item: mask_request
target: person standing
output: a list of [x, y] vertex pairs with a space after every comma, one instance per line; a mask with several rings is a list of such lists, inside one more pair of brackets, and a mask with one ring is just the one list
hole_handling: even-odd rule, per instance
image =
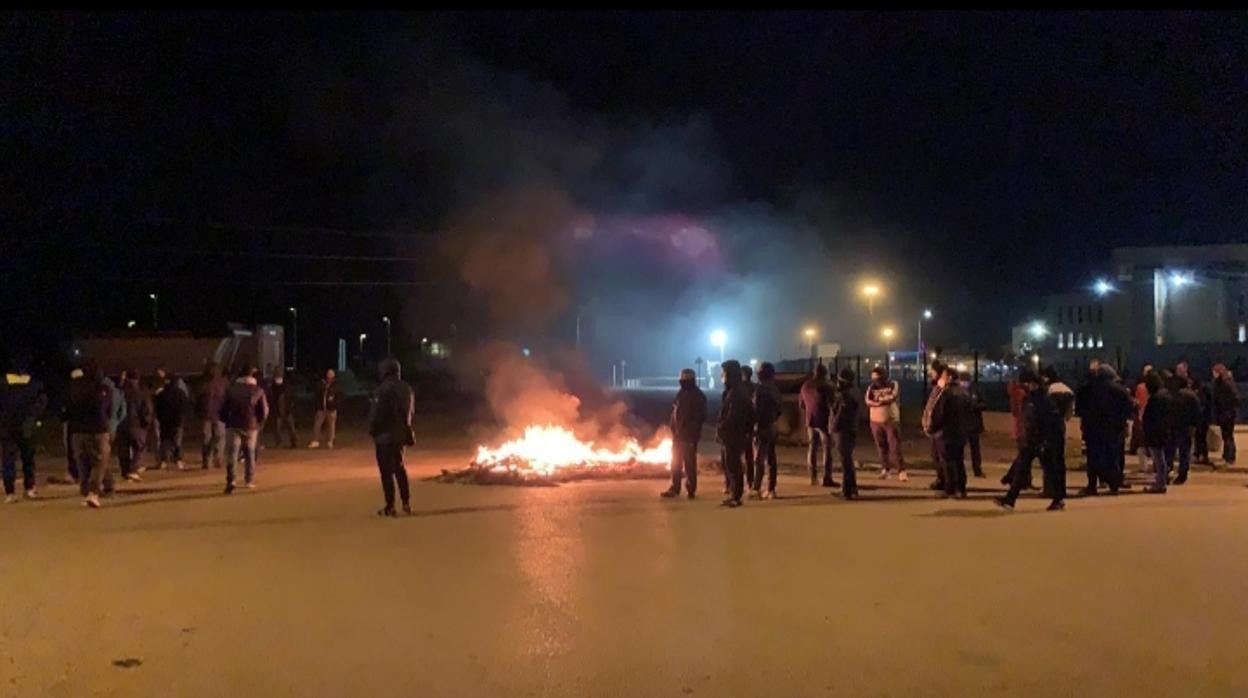
[[33, 378], [21, 365], [6, 374], [0, 387], [0, 456], [2, 460], [3, 484], [6, 503], [16, 503], [16, 467], [19, 457], [22, 465], [23, 489], [25, 499], [37, 499], [34, 433], [36, 422], [47, 408], [47, 397], [41, 382]]
[[970, 422], [970, 397], [959, 383], [956, 369], [952, 367], [943, 367], [934, 393], [937, 397], [934, 404], [924, 414], [924, 431], [932, 440], [941, 454], [940, 466], [944, 475], [938, 480], [944, 484], [939, 496], [946, 498], [950, 497], [965, 498], [967, 481], [964, 455], [967, 427]]
[[293, 407], [293, 398], [290, 385], [285, 382], [284, 375], [280, 370], [274, 377], [270, 389], [270, 405], [275, 415], [274, 424], [275, 447], [281, 447], [283, 435], [289, 435], [289, 446], [292, 450], [297, 447], [297, 434], [294, 422]]
[[141, 473], [147, 469], [141, 464], [148, 445], [148, 436], [154, 420], [154, 411], [150, 394], [136, 369], [123, 373], [124, 379], [121, 391], [125, 397], [127, 416], [117, 432], [116, 445], [122, 478], [132, 482], [142, 482]]
[[848, 500], [857, 499], [859, 494], [856, 479], [856, 469], [854, 459], [858, 422], [861, 409], [861, 401], [857, 394], [854, 372], [849, 367], [841, 370], [837, 378], [837, 386], [830, 420], [829, 431], [835, 439], [837, 453], [841, 462], [843, 478], [842, 496]]
[[967, 442], [970, 451], [972, 470], [975, 478], [985, 478], [982, 463], [981, 436], [985, 432], [983, 413], [987, 407], [981, 391], [977, 382], [972, 380], [969, 373], [964, 372], [960, 376], [963, 389], [967, 391], [970, 398], [970, 422], [967, 431]]
[[750, 435], [756, 421], [753, 411], [753, 406], [742, 386], [742, 376], [740, 363], [734, 359], [722, 363], [721, 381], [725, 387], [721, 399], [721, 409], [718, 424], [718, 436], [723, 448], [723, 469], [729, 473], [730, 491], [728, 498], [721, 503], [725, 506], [734, 508], [741, 506], [744, 486], [743, 460], [745, 449], [749, 447]]
[[114, 433], [113, 421], [119, 417], [117, 403], [111, 382], [104, 378], [95, 362], [88, 359], [81, 368], [81, 377], [71, 379], [67, 395], [65, 412], [73, 445], [73, 452], [79, 456], [78, 467], [79, 480], [85, 506], [96, 508], [101, 507], [100, 498], [110, 461], [111, 441]]
[[[150, 421], [150, 425], [146, 439], [146, 444], [155, 452], [157, 460], [154, 470], [162, 470], [167, 466], [162, 456], [161, 446], [163, 441], [160, 420], [154, 417]], [[172, 386], [164, 364], [160, 364], [156, 369], [148, 385], [148, 392], [151, 399], [154, 413], [156, 401], [166, 388]]]
[[1063, 382], [1054, 367], [1050, 366], [1045, 370], [1043, 378], [1046, 385], [1045, 393], [1053, 413], [1044, 441], [1042, 463], [1044, 470], [1044, 493], [1055, 501], [1064, 503], [1066, 492], [1066, 467], [1065, 456], [1067, 424], [1074, 411], [1075, 395], [1071, 388]]
[[877, 366], [871, 370], [871, 381], [865, 393], [864, 400], [869, 412], [869, 428], [881, 462], [881, 479], [887, 479], [893, 471], [897, 472], [899, 481], [906, 482], [908, 478], [900, 449], [900, 399], [901, 393], [899, 384], [890, 378], [884, 368]]
[[828, 487], [836, 486], [831, 473], [832, 463], [831, 442], [827, 431], [832, 395], [831, 387], [828, 381], [828, 371], [824, 363], [818, 363], [811, 378], [804, 382], [800, 389], [799, 398], [805, 415], [809, 438], [808, 463], [810, 471], [810, 483], [813, 487], [818, 484], [818, 461], [821, 456], [824, 475], [823, 486]]
[[201, 448], [202, 460], [202, 469], [206, 470], [212, 467], [221, 467], [224, 452], [225, 428], [220, 416], [229, 384], [222, 374], [221, 367], [215, 362], [208, 362], [205, 366], [197, 398], [196, 406], [201, 422], [203, 439]]
[[[1192, 459], [1193, 435], [1200, 421], [1202, 408], [1198, 394], [1192, 387], [1192, 380], [1190, 376], [1176, 372], [1172, 385], [1171, 394], [1174, 402], [1172, 406], [1172, 443], [1177, 456], [1177, 475], [1173, 484], [1182, 486], [1187, 481]], [[1185, 367], [1187, 362], [1181, 362], [1178, 367]]]
[[[750, 445], [745, 451], [744, 457], [745, 467], [745, 482], [747, 487], [752, 484], [755, 478], [755, 458], [756, 435], [752, 430], [750, 437]], [[746, 364], [741, 367], [743, 377], [742, 388], [748, 396], [753, 405], [756, 387], [752, 379], [754, 371], [750, 365]]]
[[320, 438], [324, 435], [326, 448], [333, 449], [336, 429], [337, 412], [341, 398], [341, 392], [334, 369], [328, 369], [319, 385], [317, 410], [314, 422], [313, 435], [313, 440], [309, 443], [308, 448], [315, 449], [321, 446]]
[[241, 453], [244, 463], [244, 486], [249, 489], [254, 488], [254, 475], [258, 434], [268, 416], [269, 408], [264, 394], [248, 366], [244, 366], [234, 383], [229, 387], [220, 414], [220, 420], [225, 426], [227, 435], [226, 478], [225, 494], [231, 494], [236, 488], [235, 471]]
[[940, 445], [930, 429], [932, 419], [940, 400], [940, 396], [943, 389], [942, 378], [945, 364], [938, 362], [934, 362], [930, 373], [932, 380], [927, 401], [922, 412], [920, 424], [923, 434], [929, 439], [930, 453], [936, 476], [928, 488], [939, 491], [944, 491], [946, 486], [944, 475], [945, 475], [944, 455]]
[[1148, 458], [1152, 461], [1154, 476], [1154, 484], [1144, 489], [1149, 493], [1165, 493], [1167, 489], [1169, 449], [1173, 441], [1173, 412], [1174, 402], [1161, 377], [1153, 374], [1145, 378], [1145, 385], [1149, 395], [1142, 421], [1142, 445]]
[[1233, 375], [1223, 363], [1217, 363], [1212, 367], [1213, 381], [1211, 388], [1213, 400], [1213, 413], [1214, 421], [1218, 426], [1223, 444], [1223, 459], [1228, 466], [1234, 465], [1236, 458], [1236, 446], [1234, 438], [1234, 430], [1240, 399]]
[[[778, 464], [776, 452], [777, 429], [776, 425], [782, 414], [782, 397], [775, 383], [775, 366], [768, 362], [760, 364], [759, 373], [759, 382], [754, 394], [754, 402], [756, 422], [756, 453], [754, 479], [752, 483], [753, 496], [768, 500], [774, 499], [776, 495]], [[760, 493], [764, 472], [765, 467], [768, 485], [767, 491]]]
[[1111, 365], [1101, 363], [1098, 368], [1100, 379], [1097, 384], [1097, 405], [1102, 421], [1100, 426], [1101, 432], [1097, 437], [1102, 449], [1102, 477], [1109, 485], [1111, 494], [1115, 494], [1122, 489], [1131, 489], [1124, 479], [1125, 451], [1125, 441], [1127, 425], [1134, 413], [1131, 395]]
[[1148, 398], [1148, 392], [1145, 384], [1146, 378], [1154, 372], [1153, 364], [1146, 364], [1142, 367], [1140, 377], [1135, 386], [1133, 393], [1135, 411], [1131, 433], [1129, 451], [1129, 455], [1137, 455], [1143, 440], [1143, 429], [1142, 422], [1143, 414]]
[[1200, 404], [1200, 412], [1195, 431], [1193, 441], [1194, 450], [1193, 463], [1203, 465], [1213, 466], [1209, 453], [1209, 446], [1208, 442], [1210, 427], [1213, 422], [1213, 400], [1209, 384], [1193, 375], [1192, 382], [1192, 389], [1196, 394]]
[[697, 376], [693, 370], [686, 368], [681, 371], [679, 382], [680, 387], [673, 401], [669, 424], [673, 439], [671, 471], [671, 486], [659, 495], [665, 498], [674, 498], [680, 496], [682, 479], [685, 480], [688, 499], [696, 498], [697, 482], [697, 452], [703, 426], [707, 417], [707, 398], [697, 385]]
[[[1022, 415], [1023, 407], [1027, 394], [1017, 377], [1007, 384], [1007, 394], [1009, 402], [1012, 420], [1012, 435], [1016, 443], [1023, 437], [1023, 424]], [[1004, 486], [1012, 483], [1015, 468], [1019, 462], [1015, 460], [1000, 481]], [[1026, 489], [1035, 489], [1034, 485], [1029, 478]]]
[[1080, 496], [1097, 496], [1100, 484], [1106, 472], [1106, 450], [1101, 439], [1104, 428], [1105, 419], [1102, 413], [1099, 396], [1103, 379], [1098, 370], [1090, 368], [1085, 380], [1076, 393], [1075, 402], [1076, 413], [1079, 417], [1081, 434], [1085, 445], [1085, 470], [1087, 478], [1087, 486], [1080, 491]]
[[182, 452], [182, 447], [184, 432], [184, 421], [190, 402], [189, 395], [184, 382], [180, 377], [173, 382], [166, 384], [154, 398], [155, 421], [159, 426], [157, 432], [161, 438], [158, 446], [160, 462], [180, 471], [185, 469]]
[[[1052, 422], [1058, 418], [1056, 412], [1040, 386], [1040, 379], [1030, 368], [1019, 372], [1017, 381], [1025, 396], [1022, 406], [1021, 435], [1018, 441], [1019, 454], [1013, 471], [1010, 489], [1004, 497], [994, 497], [994, 503], [1006, 511], [1012, 511], [1021, 492], [1031, 480], [1031, 464], [1043, 452], [1046, 435], [1053, 433]], [[1055, 497], [1047, 507], [1047, 511], [1061, 511], [1064, 507], [1061, 490], [1050, 493]]]
[[393, 517], [397, 515], [395, 508], [395, 491], [396, 485], [404, 514], [411, 515], [409, 483], [404, 460], [404, 449], [415, 444], [412, 423], [414, 408], [414, 395], [412, 390], [401, 378], [401, 366], [397, 360], [390, 358], [381, 363], [382, 382], [372, 403], [369, 418], [369, 434], [373, 437], [385, 504], [378, 514], [385, 517]]

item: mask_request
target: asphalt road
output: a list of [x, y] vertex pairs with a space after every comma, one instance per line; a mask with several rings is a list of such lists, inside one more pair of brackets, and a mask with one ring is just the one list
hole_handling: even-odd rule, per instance
[[[415, 516], [389, 521], [373, 515], [381, 500], [371, 455], [360, 446], [332, 452], [265, 452], [255, 490], [222, 496], [220, 472], [158, 473], [117, 493], [100, 511], [85, 510], [69, 487], [45, 488], [46, 500], [0, 507], [0, 696], [826, 696], [1248, 696], [1248, 494], [1242, 474], [1200, 474], [1168, 495], [1071, 500], [1065, 513], [1044, 513], [1042, 500], [1024, 499], [1014, 514], [999, 513], [987, 499], [1003, 467], [996, 463], [968, 501], [933, 501], [921, 476], [906, 486], [862, 474], [864, 500], [847, 504], [793, 476], [782, 479], [780, 500], [720, 509], [716, 477], [706, 476], [700, 500], [660, 501], [658, 482], [581, 483], [554, 488], [485, 487], [419, 482], [414, 489]], [[418, 474], [462, 464], [468, 451], [446, 446], [414, 453]]]

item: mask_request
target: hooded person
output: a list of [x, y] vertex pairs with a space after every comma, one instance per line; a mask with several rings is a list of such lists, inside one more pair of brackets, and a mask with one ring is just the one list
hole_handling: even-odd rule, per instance
[[[1053, 432], [1052, 422], [1060, 417], [1041, 386], [1041, 379], [1034, 371], [1026, 369], [1020, 372], [1017, 380], [1025, 395], [1022, 405], [1022, 433], [1018, 440], [1019, 454], [1013, 468], [1010, 489], [1004, 497], [995, 497], [994, 502], [1003, 509], [1012, 511], [1019, 495], [1031, 478], [1030, 472], [1032, 463], [1037, 457], [1043, 458], [1046, 437]], [[1048, 511], [1060, 511], [1064, 509], [1064, 491], [1051, 492], [1052, 499]]]
[[179, 377], [175, 382], [165, 385], [154, 397], [155, 420], [160, 427], [156, 430], [160, 436], [158, 461], [182, 471], [185, 467], [183, 460], [182, 449], [185, 416], [189, 406], [189, 398], [183, 380]]
[[[745, 469], [745, 482], [747, 487], [751, 486], [755, 478], [755, 451], [756, 434], [752, 432], [750, 438], [750, 445], [745, 451], [744, 457]], [[756, 385], [753, 381], [753, 369], [748, 363], [741, 366], [742, 378], [742, 386], [753, 404], [756, 389]]]
[[827, 429], [832, 398], [832, 389], [828, 381], [828, 369], [823, 363], [818, 363], [810, 378], [801, 385], [799, 395], [800, 403], [805, 414], [809, 440], [808, 463], [810, 470], [810, 481], [812, 486], [818, 484], [818, 456], [820, 453], [824, 472], [823, 483], [824, 487], [834, 487], [835, 483], [831, 475], [832, 461], [831, 443]]
[[858, 493], [854, 455], [859, 417], [861, 413], [861, 403], [856, 386], [856, 377], [852, 369], [846, 368], [840, 371], [837, 377], [836, 391], [830, 419], [829, 430], [835, 440], [837, 453], [841, 462], [843, 479], [842, 496], [848, 500], [858, 499]]
[[1085, 496], [1095, 496], [1097, 479], [1109, 486], [1110, 494], [1117, 494], [1120, 489], [1131, 489], [1124, 480], [1125, 436], [1127, 425], [1134, 415], [1134, 406], [1130, 393], [1123, 384], [1113, 366], [1099, 363], [1092, 384], [1090, 409], [1094, 418], [1090, 425], [1086, 423], [1088, 444], [1089, 486], [1082, 491]]
[[124, 400], [120, 399], [112, 382], [103, 375], [94, 361], [88, 360], [70, 381], [66, 397], [65, 414], [72, 443], [72, 452], [78, 456], [78, 475], [85, 506], [99, 509], [110, 462], [110, 452], [117, 421], [124, 417]]
[[279, 371], [273, 378], [269, 387], [270, 405], [275, 417], [274, 422], [275, 447], [281, 447], [283, 435], [289, 436], [289, 448], [293, 449], [297, 448], [297, 432], [295, 427], [293, 409], [293, 389], [285, 379], [284, 373]]
[[869, 426], [872, 438], [877, 448], [881, 464], [880, 479], [887, 479], [893, 471], [897, 472], [899, 481], [909, 481], [900, 449], [900, 402], [901, 390], [897, 381], [891, 380], [885, 368], [876, 365], [871, 371], [871, 381], [865, 392], [864, 401], [869, 413]]
[[943, 369], [937, 385], [936, 402], [924, 415], [924, 429], [936, 445], [941, 455], [940, 465], [943, 473], [943, 488], [938, 496], [965, 498], [967, 483], [964, 455], [966, 436], [966, 429], [970, 421], [970, 397], [958, 380], [958, 371], [948, 366]]
[[1047, 495], [1059, 501], [1064, 501], [1066, 489], [1066, 465], [1065, 460], [1066, 424], [1073, 414], [1075, 397], [1073, 390], [1062, 381], [1057, 371], [1052, 365], [1044, 370], [1045, 394], [1056, 417], [1048, 422], [1049, 429], [1044, 436], [1042, 464], [1044, 471], [1044, 490]]
[[[778, 463], [776, 453], [777, 423], [782, 413], [782, 396], [775, 382], [775, 366], [768, 362], [763, 362], [758, 371], [759, 382], [754, 392], [754, 402], [756, 421], [756, 440], [757, 452], [755, 461], [756, 465], [752, 489], [752, 496], [768, 500], [774, 499], [776, 494]], [[760, 493], [765, 467], [768, 480], [768, 489]]]
[[412, 423], [414, 408], [414, 395], [412, 390], [401, 378], [401, 367], [397, 360], [391, 358], [383, 361], [380, 367], [382, 380], [371, 406], [369, 417], [369, 434], [373, 437], [385, 504], [378, 514], [384, 517], [393, 517], [397, 515], [395, 508], [395, 490], [397, 486], [403, 512], [411, 515], [409, 484], [404, 459], [404, 448], [415, 444]]
[[3, 481], [6, 503], [17, 502], [16, 486], [17, 460], [21, 459], [24, 497], [28, 499], [37, 499], [35, 463], [35, 425], [47, 408], [47, 396], [41, 382], [31, 376], [25, 369], [24, 364], [5, 374], [0, 387], [0, 456], [3, 460]]
[[681, 371], [678, 391], [673, 400], [669, 421], [669, 427], [673, 438], [671, 470], [671, 486], [659, 494], [663, 498], [674, 498], [679, 496], [683, 479], [689, 500], [696, 498], [697, 482], [697, 451], [704, 424], [707, 418], [707, 398], [698, 386], [696, 372], [687, 368]]
[[123, 478], [134, 483], [142, 480], [141, 475], [146, 469], [141, 463], [149, 445], [147, 440], [154, 420], [154, 412], [150, 391], [143, 383], [137, 370], [133, 369], [124, 373], [121, 389], [126, 403], [127, 415], [117, 432], [115, 449], [118, 455], [120, 470]]
[[983, 414], [986, 409], [986, 404], [978, 383], [972, 380], [969, 373], [963, 372], [960, 376], [960, 382], [970, 397], [970, 420], [966, 432], [974, 477], [979, 478], [985, 477], [982, 465], [982, 458], [981, 437], [985, 430]]
[[253, 488], [256, 462], [258, 436], [270, 412], [266, 397], [249, 367], [245, 365], [229, 388], [220, 413], [220, 421], [224, 423], [227, 437], [226, 454], [226, 479], [225, 494], [231, 494], [236, 488], [235, 474], [237, 463], [241, 455], [244, 467], [244, 486], [249, 489]]
[[739, 507], [744, 493], [744, 481], [743, 462], [745, 449], [750, 447], [750, 437], [756, 420], [753, 405], [744, 386], [740, 363], [734, 359], [722, 363], [721, 379], [725, 387], [721, 399], [721, 406], [717, 434], [722, 446], [723, 468], [728, 475], [730, 495], [723, 502], [724, 506]]

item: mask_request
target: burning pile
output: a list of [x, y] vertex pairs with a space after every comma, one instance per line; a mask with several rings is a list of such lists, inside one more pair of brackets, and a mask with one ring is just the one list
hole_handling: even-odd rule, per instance
[[481, 484], [529, 484], [540, 485], [584, 479], [605, 479], [666, 478], [670, 472], [672, 441], [669, 436], [648, 449], [632, 438], [626, 439], [615, 448], [599, 447], [592, 441], [581, 440], [568, 428], [552, 425], [540, 426], [534, 425], [524, 429], [523, 436], [506, 442], [495, 448], [479, 446], [474, 460], [467, 468], [456, 471], [443, 471], [440, 480], [452, 482], [469, 482]]

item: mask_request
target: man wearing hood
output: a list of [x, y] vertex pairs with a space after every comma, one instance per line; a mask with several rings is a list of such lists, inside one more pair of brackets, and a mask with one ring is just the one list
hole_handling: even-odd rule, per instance
[[141, 474], [145, 469], [142, 465], [143, 457], [148, 447], [148, 436], [154, 420], [154, 412], [150, 392], [142, 382], [138, 370], [125, 371], [121, 388], [126, 402], [127, 416], [117, 433], [116, 445], [121, 473], [124, 479], [133, 482], [142, 481]]
[[836, 449], [842, 465], [843, 483], [842, 496], [848, 500], [857, 499], [856, 469], [854, 461], [858, 421], [861, 410], [861, 401], [858, 397], [854, 372], [849, 367], [841, 370], [837, 378], [837, 386], [830, 420], [829, 431], [835, 439]]
[[1222, 362], [1212, 366], [1213, 382], [1211, 387], [1214, 422], [1218, 425], [1223, 443], [1223, 459], [1228, 466], [1234, 465], [1236, 458], [1236, 445], [1234, 439], [1234, 428], [1240, 401], [1234, 376]]
[[741, 506], [744, 487], [743, 458], [745, 449], [750, 447], [750, 436], [756, 420], [753, 406], [746, 391], [742, 386], [743, 381], [740, 363], [734, 359], [722, 363], [721, 380], [725, 387], [721, 399], [721, 408], [718, 426], [718, 437], [723, 447], [723, 467], [729, 478], [730, 488], [729, 496], [722, 504], [729, 507]]
[[38, 495], [36, 488], [34, 431], [36, 422], [42, 415], [47, 405], [47, 397], [41, 382], [34, 378], [20, 366], [6, 373], [0, 387], [0, 453], [3, 460], [3, 481], [6, 503], [17, 502], [16, 485], [16, 472], [17, 460], [21, 457], [24, 495], [28, 499], [35, 499]]
[[[995, 497], [994, 502], [1003, 509], [1012, 511], [1019, 495], [1031, 478], [1030, 472], [1033, 461], [1038, 457], [1042, 457], [1046, 436], [1053, 433], [1053, 421], [1060, 418], [1041, 387], [1041, 379], [1032, 371], [1026, 368], [1018, 375], [1018, 383], [1026, 394], [1022, 406], [1022, 432], [1018, 441], [1019, 453], [1012, 475], [1013, 479], [1008, 492], [1004, 497]], [[1064, 507], [1062, 492], [1056, 491], [1049, 494], [1054, 498], [1048, 507], [1048, 511], [1061, 511]]]
[[244, 463], [244, 487], [253, 488], [258, 434], [268, 416], [269, 410], [265, 396], [249, 366], [244, 366], [227, 392], [221, 409], [220, 420], [225, 425], [227, 437], [226, 454], [226, 479], [225, 494], [231, 494], [236, 488], [235, 470], [241, 453]]
[[799, 397], [802, 408], [805, 414], [809, 440], [808, 463], [810, 470], [810, 481], [812, 486], [818, 484], [818, 463], [817, 455], [821, 453], [824, 473], [823, 484], [826, 488], [836, 486], [831, 474], [832, 462], [831, 443], [827, 431], [832, 395], [832, 390], [828, 380], [828, 369], [823, 363], [819, 363], [810, 378], [804, 382], [800, 389]]
[[197, 395], [196, 407], [201, 420], [202, 432], [202, 468], [220, 467], [223, 456], [225, 436], [225, 427], [219, 418], [229, 384], [222, 374], [221, 367], [215, 362], [208, 362], [205, 367]]
[[970, 420], [970, 397], [958, 381], [957, 370], [952, 367], [943, 367], [935, 389], [936, 401], [924, 415], [924, 431], [931, 437], [941, 456], [940, 466], [943, 472], [941, 497], [966, 498], [966, 471], [963, 453], [965, 448], [966, 430]]
[[110, 460], [112, 437], [115, 432], [115, 423], [124, 417], [124, 401], [117, 398], [112, 382], [102, 375], [96, 363], [89, 360], [72, 374], [66, 398], [65, 414], [74, 452], [78, 457], [79, 482], [85, 506], [98, 509]]
[[871, 370], [871, 381], [864, 396], [864, 401], [869, 411], [869, 428], [881, 462], [881, 479], [887, 479], [892, 471], [897, 471], [899, 481], [906, 482], [908, 478], [900, 449], [900, 412], [899, 405], [901, 393], [899, 384], [890, 378], [883, 367], [877, 366]]
[[686, 368], [681, 371], [679, 382], [680, 387], [673, 401], [669, 424], [673, 440], [671, 470], [671, 486], [659, 495], [665, 498], [674, 498], [680, 496], [682, 479], [686, 482], [687, 495], [689, 499], [695, 499], [697, 487], [697, 450], [703, 427], [707, 417], [707, 398], [697, 385], [697, 379], [694, 370]]
[[1050, 420], [1049, 429], [1044, 438], [1042, 465], [1044, 472], [1045, 493], [1056, 501], [1063, 502], [1066, 494], [1066, 465], [1065, 460], [1066, 424], [1072, 415], [1074, 408], [1074, 392], [1062, 380], [1053, 365], [1045, 369], [1043, 377], [1046, 384], [1045, 392], [1055, 417]]
[[159, 461], [179, 470], [185, 469], [182, 453], [184, 420], [189, 404], [189, 394], [182, 379], [178, 378], [172, 383], [166, 384], [155, 397], [154, 402], [156, 421], [159, 426], [157, 431], [161, 439], [158, 445], [159, 451]]
[[[765, 362], [760, 365], [758, 373], [760, 382], [754, 392], [757, 452], [754, 479], [752, 483], [753, 496], [768, 500], [774, 499], [776, 491], [778, 463], [776, 453], [777, 423], [782, 413], [782, 397], [775, 383], [775, 369], [773, 364]], [[765, 467], [768, 480], [768, 489], [760, 494]]]
[[373, 437], [385, 503], [384, 508], [377, 513], [384, 517], [393, 517], [397, 515], [395, 508], [395, 489], [397, 485], [403, 511], [406, 515], [411, 515], [409, 484], [404, 461], [404, 449], [414, 444], [412, 421], [414, 410], [414, 397], [412, 389], [401, 379], [401, 367], [397, 360], [390, 358], [381, 363], [382, 383], [378, 388], [370, 410], [369, 421], [369, 433]]
[[275, 440], [275, 446], [280, 448], [284, 434], [289, 436], [289, 446], [292, 450], [297, 447], [297, 435], [294, 422], [293, 407], [293, 399], [291, 386], [285, 382], [284, 373], [279, 371], [274, 377], [269, 389], [271, 396], [270, 405], [275, 415], [274, 426]]

